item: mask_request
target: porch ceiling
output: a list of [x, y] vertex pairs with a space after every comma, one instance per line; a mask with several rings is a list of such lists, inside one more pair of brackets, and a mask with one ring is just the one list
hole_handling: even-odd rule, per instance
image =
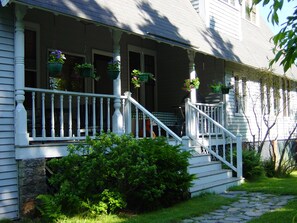
[[[230, 61], [257, 68], [264, 68], [268, 66], [268, 61], [273, 57], [272, 50], [273, 44], [268, 42], [272, 34], [265, 23], [261, 20], [261, 28], [243, 21], [242, 28], [243, 36], [242, 40], [236, 39], [207, 28], [204, 23], [191, 4], [189, 0], [114, 0], [110, 1], [104, 0], [50, 0], [46, 1], [42, 0], [11, 0], [10, 2], [19, 3], [45, 10], [77, 18], [91, 22], [122, 30], [129, 33], [133, 33], [151, 39], [177, 46], [190, 49]], [[275, 73], [283, 74], [281, 67], [275, 66]], [[289, 78], [297, 79], [296, 74], [294, 78], [293, 72], [289, 71]], [[1, 0], [3, 6], [10, 0]]]

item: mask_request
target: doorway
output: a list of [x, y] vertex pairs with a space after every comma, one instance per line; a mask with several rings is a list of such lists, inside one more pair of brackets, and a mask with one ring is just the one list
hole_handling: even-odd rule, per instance
[[[129, 80], [131, 80], [131, 74], [132, 70], [136, 69], [140, 70], [144, 72], [148, 72], [153, 74], [156, 79], [156, 53], [153, 51], [133, 46], [129, 46]], [[152, 112], [152, 111], [156, 111], [156, 90], [155, 81], [150, 79], [149, 80], [149, 81], [144, 84], [139, 88], [134, 88], [134, 87], [130, 82], [130, 90], [134, 98], [148, 110]]]

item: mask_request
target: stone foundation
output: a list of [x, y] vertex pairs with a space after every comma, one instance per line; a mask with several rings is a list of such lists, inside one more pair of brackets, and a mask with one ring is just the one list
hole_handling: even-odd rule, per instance
[[43, 194], [47, 192], [46, 177], [46, 173], [45, 169], [46, 159], [33, 159], [29, 160], [22, 160], [18, 161], [19, 177], [19, 186], [20, 208], [20, 217], [27, 217], [34, 216], [36, 213], [35, 205], [36, 207], [36, 198], [39, 194]]

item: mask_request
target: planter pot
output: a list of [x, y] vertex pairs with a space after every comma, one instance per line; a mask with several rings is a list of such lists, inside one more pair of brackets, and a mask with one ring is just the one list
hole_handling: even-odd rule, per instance
[[108, 75], [110, 79], [114, 80], [118, 78], [120, 71], [112, 71], [108, 70]]
[[93, 73], [93, 69], [91, 68], [81, 68], [80, 70], [79, 68], [79, 73], [81, 77], [87, 78], [88, 77], [92, 77]]
[[62, 63], [52, 62], [48, 62], [48, 71], [50, 75], [51, 76], [55, 76], [60, 73], [61, 73], [63, 65]]
[[149, 78], [149, 74], [147, 73], [140, 73], [139, 76], [139, 80], [142, 82], [147, 82]]
[[222, 95], [223, 94], [228, 94], [230, 89], [228, 88], [221, 88]]
[[213, 93], [221, 93], [221, 89], [222, 91], [221, 86], [214, 86], [212, 87], [211, 88]]

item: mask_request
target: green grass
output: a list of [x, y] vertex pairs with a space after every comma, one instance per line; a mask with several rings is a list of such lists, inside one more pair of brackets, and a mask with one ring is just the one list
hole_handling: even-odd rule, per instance
[[[157, 211], [136, 215], [137, 214], [127, 214], [115, 215], [99, 216], [95, 219], [89, 218], [76, 217], [64, 219], [60, 219], [57, 223], [171, 223], [178, 222], [182, 219], [205, 214], [219, 208], [219, 207], [223, 205], [228, 205], [236, 200], [222, 197], [218, 195], [212, 194], [203, 194], [203, 195], [193, 198], [185, 202], [181, 203], [169, 208], [165, 208]], [[25, 219], [19, 222], [22, 223], [44, 223], [44, 221], [36, 219], [32, 220], [29, 219], [25, 220]]]
[[243, 190], [253, 192], [260, 192], [279, 195], [292, 195], [296, 196], [296, 198], [288, 203], [287, 205], [273, 212], [270, 212], [263, 215], [248, 222], [251, 223], [297, 223], [297, 170], [288, 177], [286, 178], [262, 178], [256, 181], [247, 182], [240, 186], [232, 188], [232, 190]]

